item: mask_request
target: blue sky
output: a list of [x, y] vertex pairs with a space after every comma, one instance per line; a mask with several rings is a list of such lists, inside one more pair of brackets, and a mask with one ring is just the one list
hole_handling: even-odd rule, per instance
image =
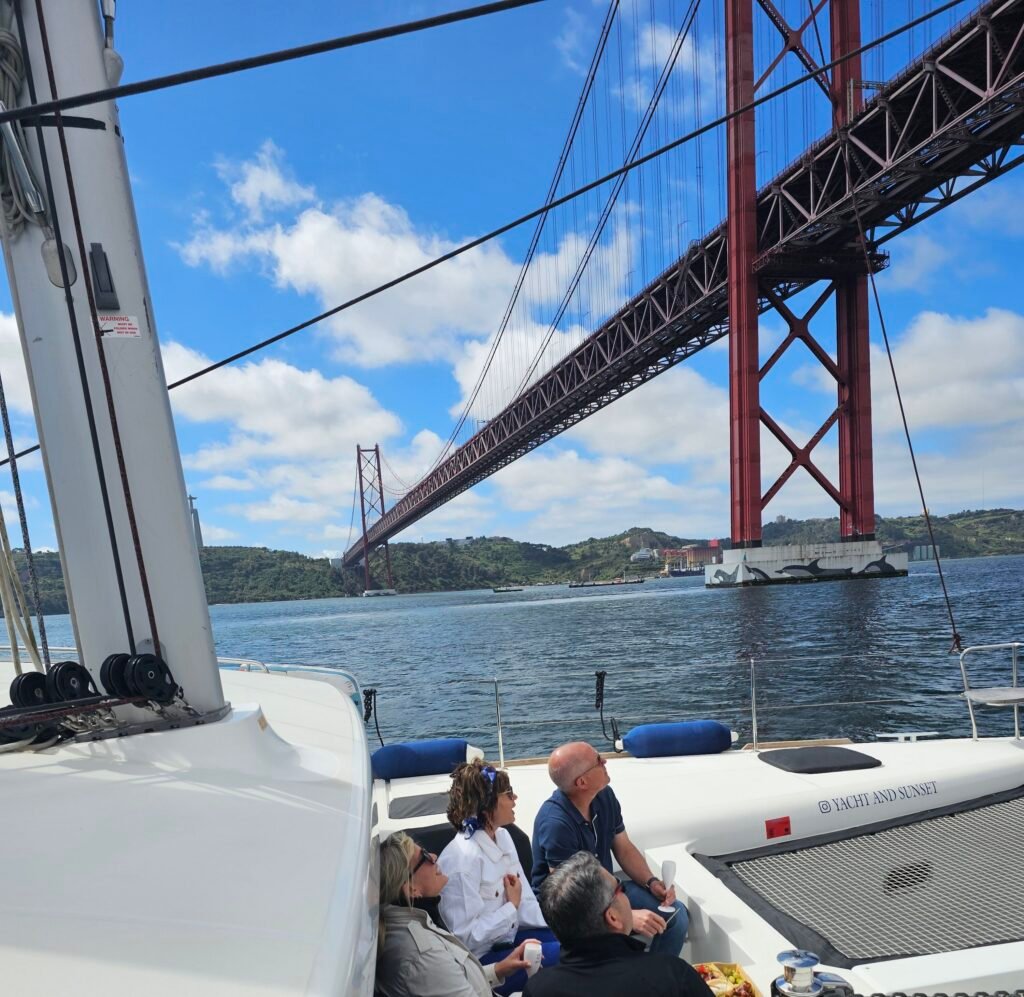
[[[548, 188], [607, 4], [586, 0], [552, 0], [522, 11], [120, 102], [122, 123], [167, 373], [172, 379], [283, 329], [540, 204]], [[447, 438], [507, 303], [531, 230], [528, 226], [383, 298], [172, 394], [187, 484], [197, 498], [208, 542], [249, 544], [319, 553], [339, 551], [348, 541], [357, 444], [383, 446], [389, 491], [418, 479]], [[891, 243], [892, 264], [878, 281], [933, 511], [1024, 504], [1018, 464], [1024, 438], [1024, 308], [1020, 280], [1022, 177], [1011, 174]], [[720, 343], [603, 411], [418, 523], [402, 539], [489, 534], [560, 544], [641, 524], [691, 537], [728, 534], [727, 354]], [[116, 33], [128, 81], [432, 14], [458, 6], [438, 0], [376, 4], [269, 3], [121, 4]], [[718, 138], [710, 137], [701, 173], [695, 151], [625, 190], [593, 265], [545, 356], [570, 348], [587, 327], [719, 218]], [[628, 3], [619, 41], [648, 75], [620, 86], [608, 80], [561, 190], [582, 182], [622, 157], [614, 146], [643, 106], [684, 7], [682, 0]], [[531, 358], [574, 259], [573, 225], [585, 233], [602, 201], [597, 194], [548, 227], [528, 302], [515, 313], [501, 356], [511, 374], [485, 388], [471, 418], [488, 418]], [[883, 356], [875, 352], [876, 504], [882, 514], [912, 513], [918, 507]], [[800, 346], [764, 381], [763, 404], [802, 442], [835, 404]], [[711, 11], [681, 57], [681, 65], [703, 88], [696, 106], [681, 86], [667, 94], [680, 108], [656, 122], [647, 147], [716, 112], [721, 88], [713, 42], [721, 20]], [[771, 174], [820, 129], [821, 113], [801, 97], [761, 119], [762, 174]], [[35, 439], [11, 317], [0, 319], [0, 356], [21, 444]], [[766, 509], [766, 517], [835, 514], [829, 499], [801, 474]], [[55, 544], [40, 465], [28, 461], [24, 474], [35, 547]], [[778, 342], [782, 322], [768, 315], [761, 326], [767, 352]], [[765, 486], [783, 464], [765, 435]], [[824, 470], [835, 469], [834, 433], [820, 451]], [[772, 140], [782, 131], [798, 144], [792, 149]], [[866, 33], [880, 7], [866, 3]], [[671, 212], [655, 206], [681, 190]], [[827, 321], [816, 329], [830, 349]]]

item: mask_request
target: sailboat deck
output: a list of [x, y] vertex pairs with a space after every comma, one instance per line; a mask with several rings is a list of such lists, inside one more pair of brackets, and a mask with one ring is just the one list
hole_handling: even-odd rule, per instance
[[[851, 869], [856, 866], [866, 829], [881, 822], [908, 822], [920, 837], [882, 868], [877, 857], [864, 858], [863, 876], [875, 876], [883, 893], [887, 872], [898, 866], [912, 879], [914, 862], [931, 860], [937, 884], [931, 900], [954, 905], [967, 878], [989, 862], [987, 881], [974, 887], [974, 907], [960, 909], [970, 924], [941, 951], [904, 949], [864, 957], [871, 961], [844, 959], [840, 945], [822, 952], [823, 963], [844, 976], [859, 993], [938, 993], [1010, 990], [1024, 977], [1024, 935], [1016, 930], [1020, 916], [1002, 926], [994, 919], [984, 929], [972, 921], [988, 887], [996, 887], [1000, 868], [1013, 883], [1022, 832], [1003, 835], [1005, 820], [997, 810], [980, 815], [991, 836], [973, 845], [968, 838], [980, 829], [975, 823], [946, 840], [951, 827], [927, 816], [938, 807], [959, 810], [982, 796], [1013, 795], [1024, 785], [1024, 745], [1012, 739], [958, 740], [858, 744], [855, 749], [882, 762], [877, 768], [810, 774], [785, 771], [763, 762], [756, 751], [727, 751], [718, 755], [640, 759], [619, 755], [607, 761], [612, 784], [621, 802], [627, 831], [657, 870], [666, 858], [677, 863], [676, 887], [691, 913], [690, 936], [682, 954], [690, 961], [739, 962], [763, 989], [778, 973], [777, 953], [807, 940], [795, 930], [795, 919], [785, 922], [732, 886], [697, 857], [709, 854], [723, 859], [783, 844], [796, 854], [826, 837], [846, 839]], [[444, 775], [374, 783], [381, 834], [400, 828], [411, 830], [443, 823], [444, 794], [451, 780]], [[535, 813], [552, 788], [544, 763], [511, 766], [509, 770], [518, 797], [516, 823], [531, 834]], [[870, 931], [881, 919], [869, 903], [844, 907], [847, 896], [858, 891], [849, 868], [824, 866], [809, 890], [849, 878], [841, 898], [819, 896], [818, 903], [836, 908], [856, 930]], [[792, 833], [779, 839], [770, 838], [767, 823], [788, 817]], [[1000, 887], [1000, 897], [1019, 895], [1018, 885]], [[833, 939], [833, 924], [822, 924], [821, 935]]]
[[350, 699], [328, 684], [262, 673], [225, 673], [223, 686], [234, 707], [228, 718], [209, 725], [0, 755], [0, 790], [8, 813], [19, 813], [19, 832], [9, 843], [0, 910], [0, 961], [8, 993], [39, 994], [71, 990], [78, 993], [287, 995], [315, 992], [361, 993], [371, 990], [373, 929], [368, 906], [370, 777], [361, 720]]

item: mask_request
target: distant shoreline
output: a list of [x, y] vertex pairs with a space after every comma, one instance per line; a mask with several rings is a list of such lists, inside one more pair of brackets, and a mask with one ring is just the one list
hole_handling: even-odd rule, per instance
[[[467, 537], [429, 543], [397, 543], [390, 545], [394, 586], [400, 594], [465, 591], [507, 586], [526, 586], [656, 575], [662, 562], [651, 560], [630, 564], [630, 556], [641, 550], [679, 549], [691, 544], [707, 544], [708, 538], [686, 538], [638, 526], [611, 537], [591, 538], [558, 548], [500, 537]], [[362, 595], [363, 569], [340, 571], [331, 568], [328, 559], [257, 547], [210, 546], [199, 553], [209, 605], [219, 605], [337, 598]], [[1024, 554], [1024, 511], [1007, 509], [962, 512], [932, 519], [935, 538], [944, 559]], [[763, 526], [764, 545], [828, 542], [839, 537], [839, 519], [792, 520], [781, 517]], [[48, 551], [33, 554], [44, 614], [68, 613], [58, 552]], [[876, 517], [876, 536], [886, 547], [895, 544], [929, 545], [930, 541], [922, 516], [906, 517]], [[383, 554], [379, 551], [370, 561], [374, 587], [387, 587]], [[23, 551], [15, 551], [15, 561], [24, 582], [28, 579]]]

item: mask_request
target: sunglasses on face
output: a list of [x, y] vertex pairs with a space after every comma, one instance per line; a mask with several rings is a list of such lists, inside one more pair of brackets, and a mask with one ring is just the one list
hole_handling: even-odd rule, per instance
[[606, 761], [602, 756], [598, 755], [594, 763], [576, 777], [578, 779], [584, 777], [596, 768], [606, 766]]
[[617, 881], [615, 889], [610, 900], [604, 909], [605, 913], [612, 906], [617, 896], [625, 892], [623, 884]]
[[421, 869], [424, 864], [436, 865], [437, 861], [437, 856], [422, 848], [420, 857], [412, 870], [412, 875], [414, 875]]

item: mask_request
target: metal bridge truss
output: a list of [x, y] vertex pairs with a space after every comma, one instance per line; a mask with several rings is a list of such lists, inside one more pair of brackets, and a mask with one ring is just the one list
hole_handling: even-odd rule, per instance
[[[879, 266], [885, 257], [875, 248], [1018, 165], [1024, 157], [1024, 0], [989, 0], [921, 58], [881, 88], [848, 125], [822, 138], [758, 193], [758, 255], [753, 265], [760, 278], [759, 310], [764, 311], [818, 281], [833, 267], [837, 277], [849, 272], [853, 256], [862, 256], [858, 238], [858, 214]], [[375, 522], [363, 539], [370, 550], [478, 482], [625, 394], [724, 336], [729, 331], [727, 293], [727, 242], [724, 222], [688, 250], [685, 255], [518, 397]], [[357, 562], [365, 550], [362, 539], [343, 555], [347, 567]]]

